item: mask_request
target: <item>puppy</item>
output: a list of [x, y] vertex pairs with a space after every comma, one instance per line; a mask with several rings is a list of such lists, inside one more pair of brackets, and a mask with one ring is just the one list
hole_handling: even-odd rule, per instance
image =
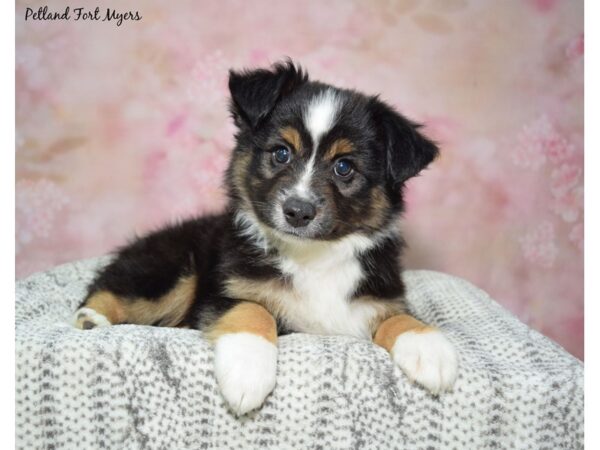
[[353, 336], [370, 340], [386, 349], [408, 378], [437, 394], [452, 387], [457, 374], [457, 356], [453, 347], [440, 331], [417, 320], [407, 312], [400, 260], [404, 242], [396, 226], [403, 209], [402, 190], [405, 182], [426, 167], [439, 154], [435, 144], [421, 134], [418, 126], [375, 97], [310, 80], [304, 71], [289, 61], [273, 65], [270, 70], [230, 71], [231, 112], [237, 129], [236, 143], [226, 175], [229, 202], [222, 214], [197, 218], [156, 231], [120, 249], [110, 264], [101, 270], [89, 288], [88, 295], [74, 317], [75, 326], [83, 330], [123, 323], [198, 328], [214, 343], [215, 374], [223, 396], [235, 414], [243, 414], [262, 405], [276, 384], [277, 336], [293, 332]]

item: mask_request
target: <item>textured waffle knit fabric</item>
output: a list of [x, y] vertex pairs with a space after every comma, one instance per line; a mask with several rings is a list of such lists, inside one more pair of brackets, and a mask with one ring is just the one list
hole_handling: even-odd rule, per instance
[[128, 325], [83, 331], [72, 328], [69, 319], [83, 297], [94, 272], [106, 259], [95, 259], [63, 265], [18, 281], [16, 296], [16, 436], [18, 449], [357, 449], [472, 449], [501, 448], [530, 449], [583, 448], [583, 364], [556, 344], [524, 325], [472, 284], [452, 276], [428, 271], [405, 272], [410, 310], [423, 321], [441, 328], [458, 349], [460, 360], [459, 376], [453, 392], [436, 397], [409, 382], [384, 350], [367, 341], [349, 337], [296, 334], [281, 337], [276, 388], [260, 410], [238, 419], [227, 408], [214, 381], [212, 348], [199, 331]]

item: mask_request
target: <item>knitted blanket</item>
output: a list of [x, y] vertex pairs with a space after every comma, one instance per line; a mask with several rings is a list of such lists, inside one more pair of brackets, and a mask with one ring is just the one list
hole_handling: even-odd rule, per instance
[[386, 351], [366, 341], [348, 337], [297, 334], [281, 337], [276, 388], [260, 410], [238, 419], [228, 410], [217, 387], [212, 368], [212, 348], [196, 330], [127, 325], [83, 331], [72, 328], [69, 321], [97, 267], [107, 260], [97, 259], [67, 264], [17, 282], [16, 300], [16, 429], [17, 449], [305, 449], [452, 449], [517, 448], [530, 449], [583, 448], [583, 364], [550, 340], [527, 327], [474, 286], [456, 277], [428, 271], [406, 271], [409, 307], [417, 317], [442, 329], [457, 348], [460, 359], [459, 376], [453, 391], [437, 397], [410, 383], [392, 362]]

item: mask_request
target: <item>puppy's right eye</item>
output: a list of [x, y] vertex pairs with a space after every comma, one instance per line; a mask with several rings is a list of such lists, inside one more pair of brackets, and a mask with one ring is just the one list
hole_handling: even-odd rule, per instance
[[334, 172], [338, 177], [343, 178], [348, 178], [353, 172], [353, 167], [350, 161], [349, 161], [345, 159], [340, 159], [335, 163], [334, 168]]
[[290, 162], [291, 160], [291, 151], [287, 148], [283, 146], [279, 147], [278, 147], [273, 151], [272, 156], [274, 162], [278, 164], [286, 164]]

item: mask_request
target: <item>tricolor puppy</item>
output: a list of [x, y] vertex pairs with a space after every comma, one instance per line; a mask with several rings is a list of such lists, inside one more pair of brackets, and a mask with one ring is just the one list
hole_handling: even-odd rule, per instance
[[226, 178], [229, 202], [223, 214], [198, 218], [154, 232], [121, 249], [110, 264], [99, 273], [74, 318], [76, 327], [85, 329], [124, 323], [198, 328], [215, 343], [215, 375], [223, 395], [232, 409], [240, 415], [260, 406], [276, 384], [277, 336], [294, 332], [353, 336], [371, 340], [386, 349], [408, 377], [436, 394], [452, 387], [457, 373], [457, 356], [453, 347], [440, 331], [421, 322], [407, 313], [400, 261], [403, 242], [396, 225], [403, 208], [402, 190], [405, 182], [426, 167], [438, 154], [436, 146], [419, 132], [419, 128], [378, 98], [310, 80], [301, 69], [286, 61], [266, 70], [230, 71], [231, 110], [238, 132]]

